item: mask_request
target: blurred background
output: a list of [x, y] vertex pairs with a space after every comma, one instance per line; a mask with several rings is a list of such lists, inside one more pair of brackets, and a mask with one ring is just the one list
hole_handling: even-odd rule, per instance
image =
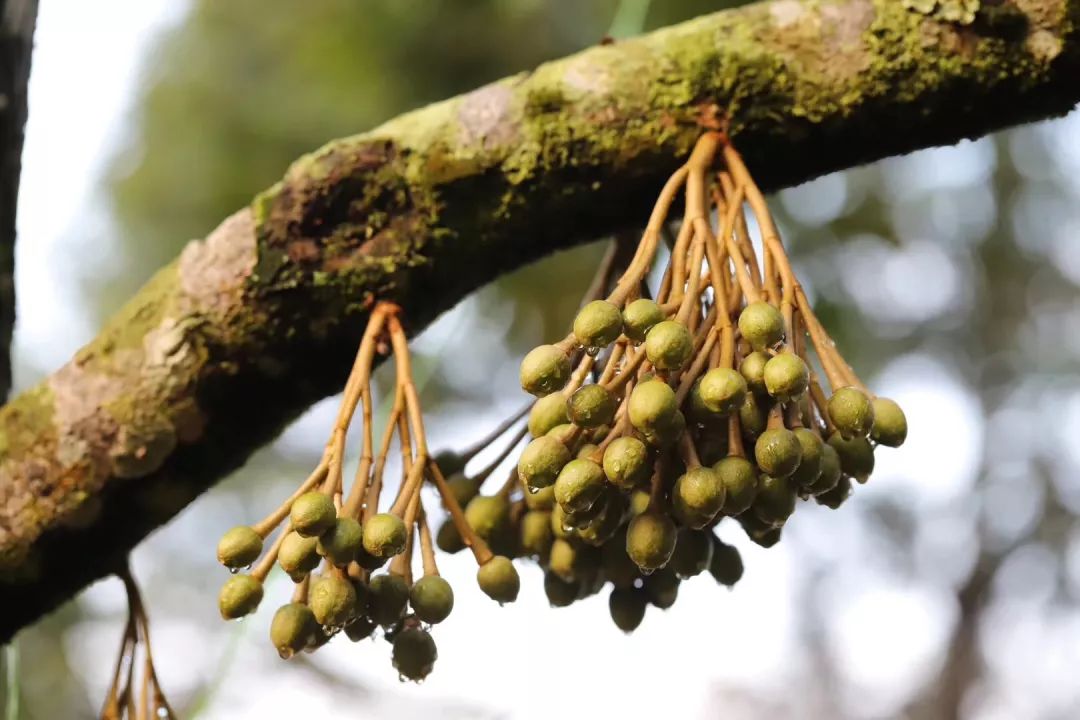
[[[730, 592], [705, 575], [685, 583], [672, 610], [650, 609], [640, 630], [626, 637], [610, 622], [604, 593], [561, 611], [548, 608], [538, 569], [523, 563], [521, 601], [500, 610], [475, 588], [473, 561], [461, 554], [439, 560], [459, 600], [452, 617], [434, 630], [440, 660], [424, 685], [400, 684], [386, 642], [336, 640], [317, 654], [282, 662], [266, 641], [272, 606], [288, 594], [287, 581], [273, 580], [262, 613], [237, 624], [219, 621], [215, 594], [227, 575], [214, 561], [215, 540], [231, 525], [254, 521], [278, 503], [316, 462], [337, 407], [334, 398], [315, 406], [279, 439], [134, 551], [133, 566], [149, 604], [159, 676], [174, 706], [184, 718], [543, 718], [564, 717], [1025, 719], [1080, 718], [1080, 338], [1080, 114], [829, 176], [774, 197], [799, 271], [843, 351], [873, 388], [903, 404], [912, 430], [904, 449], [879, 451], [877, 473], [837, 512], [802, 503], [779, 545], [767, 551], [749, 543], [734, 523], [719, 532], [743, 551], [746, 575]], [[715, 0], [455, 0], [308, 0], [299, 8], [287, 0], [42, 0], [36, 39], [18, 226], [16, 389], [26, 388], [63, 363], [155, 269], [279, 177], [292, 159], [331, 138], [362, 131], [400, 112], [597, 43], [603, 35], [625, 36], [734, 4]], [[599, 244], [560, 254], [487, 287], [441, 318], [415, 344], [434, 447], [461, 447], [525, 402], [516, 380], [517, 360], [531, 345], [563, 334], [604, 246]], [[100, 709], [125, 620], [123, 587], [108, 579], [19, 636], [4, 656], [3, 691], [9, 718], [91, 718]]]

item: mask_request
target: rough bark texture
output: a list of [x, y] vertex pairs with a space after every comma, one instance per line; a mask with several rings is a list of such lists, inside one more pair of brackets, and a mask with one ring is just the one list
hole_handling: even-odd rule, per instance
[[6, 638], [108, 571], [127, 550], [244, 460], [312, 402], [339, 389], [373, 299], [391, 297], [403, 305], [414, 332], [483, 283], [547, 253], [642, 221], [663, 179], [685, 157], [703, 122], [722, 117], [763, 186], [773, 189], [886, 156], [982, 134], [1006, 125], [1067, 112], [1080, 98], [1080, 0], [949, 1], [881, 0], [777, 0], [701, 18], [630, 41], [598, 47], [396, 119], [370, 132], [336, 141], [294, 163], [283, 179], [164, 269], [69, 363], [0, 412], [0, 638]]

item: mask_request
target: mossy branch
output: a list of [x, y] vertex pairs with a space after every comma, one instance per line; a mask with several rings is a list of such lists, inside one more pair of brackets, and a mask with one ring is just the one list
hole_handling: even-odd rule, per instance
[[957, 16], [898, 0], [777, 0], [714, 14], [630, 41], [597, 47], [406, 115], [370, 132], [336, 141], [297, 161], [280, 181], [157, 274], [76, 358], [0, 412], [0, 639], [10, 635], [118, 566], [124, 553], [271, 439], [306, 406], [340, 388], [369, 311], [377, 298], [399, 303], [414, 333], [477, 287], [540, 256], [642, 222], [663, 179], [684, 160], [703, 127], [723, 123], [766, 190], [791, 185], [827, 172], [932, 145], [949, 144], [1015, 123], [1063, 114], [1080, 99], [1080, 0], [983, 0]]

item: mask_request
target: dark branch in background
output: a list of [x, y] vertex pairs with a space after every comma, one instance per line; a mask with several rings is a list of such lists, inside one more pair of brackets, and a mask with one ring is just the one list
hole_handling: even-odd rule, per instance
[[11, 387], [12, 371], [10, 348], [15, 316], [14, 259], [16, 210], [20, 176], [23, 135], [27, 114], [27, 87], [31, 62], [32, 40], [37, 12], [37, 0], [0, 0], [0, 398], [6, 399]]
[[6, 638], [105, 574], [133, 546], [267, 442], [308, 405], [340, 388], [369, 311], [376, 298], [400, 303], [414, 333], [482, 284], [550, 252], [640, 224], [662, 180], [683, 160], [704, 126], [723, 121], [762, 185], [771, 190], [886, 156], [972, 137], [1015, 123], [1063, 114], [1080, 99], [1079, 0], [988, 1], [976, 16], [947, 17], [921, 13], [896, 0], [843, 0], [809, 3], [778, 0], [715, 14], [633, 40], [598, 47], [393, 120], [368, 133], [336, 141], [294, 163], [282, 180], [157, 274], [74, 360], [0, 411], [0, 638]]

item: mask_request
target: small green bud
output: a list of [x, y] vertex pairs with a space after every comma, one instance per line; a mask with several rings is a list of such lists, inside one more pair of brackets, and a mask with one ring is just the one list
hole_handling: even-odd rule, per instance
[[377, 513], [367, 520], [363, 527], [363, 539], [362, 546], [365, 551], [376, 558], [389, 558], [402, 552], [405, 548], [408, 533], [402, 519], [391, 513]]
[[270, 635], [271, 641], [281, 658], [288, 659], [305, 648], [311, 640], [317, 629], [317, 625], [314, 615], [308, 606], [300, 603], [289, 603], [278, 608], [272, 620], [270, 628]]
[[500, 495], [487, 496], [478, 494], [466, 507], [464, 512], [466, 520], [475, 533], [487, 542], [506, 528], [509, 522], [509, 503], [507, 499]]
[[313, 537], [320, 535], [332, 526], [336, 518], [336, 509], [331, 498], [327, 495], [317, 491], [311, 491], [300, 496], [293, 503], [290, 510], [290, 517], [293, 529], [302, 536]]
[[314, 579], [309, 590], [308, 603], [319, 625], [333, 627], [342, 627], [357, 611], [357, 595], [354, 586], [348, 579], [331, 575], [326, 575]]
[[650, 475], [651, 470], [648, 450], [642, 441], [633, 437], [626, 436], [615, 439], [606, 449], [603, 456], [603, 470], [609, 482], [616, 487], [622, 490], [629, 490], [647, 481]]
[[644, 346], [647, 358], [658, 370], [673, 371], [682, 369], [689, 361], [693, 352], [693, 339], [687, 327], [678, 321], [666, 320], [655, 325], [647, 334]]
[[566, 423], [553, 428], [544, 436], [552, 438], [562, 443], [568, 447], [572, 444], [572, 439], [575, 433], [576, 429], [572, 424]]
[[610, 424], [613, 420], [617, 405], [615, 398], [606, 388], [596, 384], [589, 384], [581, 387], [573, 393], [567, 401], [567, 414], [573, 423], [584, 428], [595, 428]]
[[791, 479], [795, 486], [806, 489], [812, 487], [821, 475], [825, 444], [816, 433], [806, 428], [797, 428], [793, 431], [802, 449], [800, 463], [795, 472], [791, 475]]
[[599, 453], [599, 446], [592, 443], [586, 443], [579, 448], [575, 456], [576, 459], [581, 459], [592, 460], [597, 463], [603, 457]]
[[602, 468], [596, 462], [585, 459], [574, 459], [565, 465], [559, 474], [554, 486], [555, 501], [567, 512], [579, 512], [588, 510], [599, 497], [605, 486], [605, 478]]
[[685, 526], [698, 529], [704, 527], [719, 513], [725, 502], [725, 488], [721, 478], [712, 468], [701, 466], [690, 470], [677, 479], [672, 490], [672, 508], [675, 515]]
[[605, 577], [617, 588], [631, 588], [640, 576], [639, 568], [630, 558], [626, 551], [626, 530], [624, 526], [606, 543], [601, 548], [601, 566]]
[[727, 427], [727, 421], [725, 421], [723, 429], [705, 430], [699, 432], [695, 440], [695, 446], [702, 464], [713, 465], [728, 456], [729, 450]]
[[409, 600], [415, 614], [421, 621], [431, 624], [438, 624], [448, 617], [454, 607], [454, 594], [451, 586], [443, 577], [436, 575], [425, 575], [414, 583], [410, 591]]
[[547, 511], [530, 510], [522, 516], [520, 526], [520, 544], [522, 552], [527, 555], [541, 557], [546, 557], [552, 546], [554, 537], [551, 525], [551, 513]]
[[815, 496], [833, 489], [840, 480], [842, 472], [839, 454], [832, 445], [826, 443], [822, 445], [821, 470], [819, 477], [811, 485], [804, 487], [808, 492]]
[[450, 476], [464, 471], [466, 460], [462, 455], [451, 450], [445, 450], [437, 453], [434, 458], [434, 462], [438, 466], [445, 478]]
[[740, 314], [738, 321], [738, 327], [741, 334], [754, 350], [765, 350], [775, 346], [784, 338], [784, 320], [779, 310], [771, 304], [764, 302], [755, 302], [746, 306]]
[[477, 576], [478, 583], [482, 591], [492, 599], [502, 604], [516, 601], [520, 588], [520, 578], [510, 559], [504, 556], [496, 555], [478, 569]]
[[873, 448], [865, 437], [857, 437], [850, 439], [845, 439], [838, 433], [834, 433], [827, 442], [835, 449], [839, 457], [842, 471], [861, 483], [866, 483], [874, 469], [875, 461]]
[[217, 559], [223, 565], [231, 569], [238, 569], [251, 565], [261, 555], [264, 539], [249, 526], [237, 526], [226, 532], [219, 541], [217, 548]]
[[355, 519], [348, 517], [338, 517], [333, 526], [318, 538], [317, 547], [318, 553], [329, 558], [334, 565], [343, 566], [355, 559], [356, 553], [362, 548], [363, 534], [360, 523]]
[[565, 399], [561, 393], [556, 393], [539, 398], [535, 401], [530, 411], [528, 422], [528, 429], [532, 437], [540, 437], [547, 434], [551, 430], [559, 425], [569, 423], [569, 417], [567, 413], [567, 405]]
[[753, 439], [761, 435], [767, 427], [770, 404], [764, 401], [757, 395], [753, 393], [748, 393], [742, 405], [739, 409], [740, 426], [744, 436]]
[[874, 409], [872, 403], [865, 393], [854, 387], [849, 386], [838, 388], [828, 400], [827, 408], [829, 417], [842, 437], [848, 439], [867, 436], [874, 424]]
[[750, 391], [759, 394], [764, 394], [768, 393], [764, 378], [764, 370], [765, 366], [771, 358], [768, 354], [762, 351], [755, 351], [748, 354], [742, 361], [739, 367], [739, 371], [745, 380]]
[[528, 393], [541, 397], [562, 389], [569, 379], [571, 372], [571, 364], [569, 356], [561, 349], [554, 345], [541, 345], [529, 352], [522, 361], [520, 368], [520, 379], [522, 388]]
[[529, 510], [540, 511], [551, 511], [555, 505], [553, 484], [536, 492], [526, 491], [524, 495], [526, 506]]
[[313, 570], [319, 565], [320, 559], [317, 550], [317, 537], [302, 537], [294, 531], [290, 531], [283, 540], [278, 555], [278, 563], [286, 573], [295, 579], [299, 578]]
[[793, 432], [784, 428], [766, 429], [757, 439], [754, 450], [757, 465], [764, 474], [779, 478], [787, 478], [796, 470], [801, 460], [801, 446], [798, 439]]
[[713, 551], [712, 536], [711, 532], [684, 528], [679, 530], [676, 545], [669, 566], [679, 577], [685, 579], [698, 575], [709, 568]]
[[764, 367], [764, 380], [767, 392], [781, 402], [787, 402], [806, 391], [809, 383], [809, 371], [804, 361], [795, 354], [788, 352], [782, 352], [769, 360]]
[[255, 611], [263, 597], [263, 587], [262, 582], [250, 575], [241, 574], [231, 577], [223, 586], [219, 594], [219, 608], [222, 618], [227, 620], [240, 618]]
[[641, 298], [630, 303], [623, 310], [624, 333], [633, 341], [637, 343], [643, 342], [651, 328], [665, 320], [666, 316], [664, 312], [657, 303], [652, 300]]
[[628, 555], [643, 572], [649, 573], [664, 567], [669, 562], [676, 543], [677, 529], [669, 517], [659, 512], [647, 511], [632, 519], [628, 525], [626, 547]]
[[648, 603], [647, 596], [644, 591], [631, 588], [622, 589], [614, 588], [609, 596], [609, 611], [613, 621], [618, 628], [625, 633], [631, 633], [639, 627], [644, 618]]
[[656, 448], [666, 448], [676, 443], [686, 430], [687, 426], [684, 414], [677, 410], [669, 424], [641, 430], [641, 435], [649, 446]]
[[782, 525], [794, 511], [796, 502], [796, 494], [791, 482], [786, 478], [778, 478], [764, 475], [760, 478], [758, 494], [753, 505], [753, 510], [756, 515], [763, 523], [773, 526]]
[[548, 570], [568, 582], [578, 578], [579, 554], [578, 546], [566, 539], [555, 539], [551, 546], [548, 561]]
[[893, 400], [887, 398], [877, 397], [872, 402], [874, 421], [870, 433], [870, 438], [879, 444], [889, 447], [899, 447], [905, 440], [908, 432], [906, 417], [900, 406]]
[[440, 526], [436, 533], [435, 541], [438, 548], [444, 552], [450, 554], [454, 554], [463, 550], [466, 546], [457, 528], [450, 519], [446, 519]]
[[604, 300], [596, 300], [586, 304], [578, 313], [573, 324], [573, 333], [578, 344], [586, 348], [600, 348], [605, 347], [617, 340], [622, 332], [623, 326], [622, 314], [617, 306]]
[[358, 642], [370, 637], [378, 626], [375, 622], [365, 615], [354, 618], [344, 626], [344, 634], [353, 642]]
[[396, 634], [393, 641], [392, 660], [393, 666], [403, 677], [416, 682], [420, 682], [430, 674], [438, 657], [436, 645], [429, 632], [419, 627], [407, 627]]
[[702, 402], [709, 411], [720, 415], [725, 416], [738, 409], [744, 401], [748, 391], [748, 387], [745, 379], [739, 372], [729, 368], [713, 368], [704, 374], [699, 381], [698, 392]]
[[839, 508], [847, 499], [851, 494], [852, 488], [850, 479], [845, 476], [841, 476], [836, 484], [833, 488], [815, 496], [815, 499], [819, 504], [834, 510]]
[[723, 542], [713, 535], [713, 550], [709, 567], [709, 572], [717, 582], [730, 587], [740, 580], [744, 571], [744, 567], [740, 554], [736, 548]]
[[720, 479], [725, 489], [724, 514], [731, 516], [737, 516], [749, 508], [753, 502], [758, 490], [758, 474], [753, 464], [744, 458], [735, 456], [729, 456], [716, 463], [713, 468]]
[[645, 430], [669, 426], [672, 422], [678, 409], [674, 390], [662, 381], [654, 379], [639, 383], [634, 387], [628, 402], [628, 410], [629, 418], [633, 426], [639, 430]]
[[544, 579], [544, 590], [549, 602], [552, 607], [567, 607], [577, 600], [581, 590], [581, 582], [574, 580], [568, 581], [551, 572], [546, 572]]
[[630, 512], [632, 516], [636, 516], [646, 512], [651, 500], [650, 493], [643, 489], [637, 489], [631, 492], [630, 499]]
[[738, 520], [750, 539], [756, 544], [764, 548], [769, 548], [778, 543], [781, 538], [782, 526], [773, 526], [760, 520], [754, 511], [739, 516]]
[[679, 578], [671, 568], [666, 567], [644, 578], [643, 588], [651, 604], [660, 609], [665, 610], [673, 606], [677, 599], [679, 588], [681, 582]]
[[398, 622], [404, 612], [409, 599], [410, 590], [403, 577], [395, 573], [386, 573], [372, 576], [369, 582], [367, 604], [369, 617], [377, 624], [386, 627], [390, 626]]
[[463, 472], [459, 472], [451, 476], [447, 477], [447, 485], [458, 505], [464, 507], [474, 497], [478, 494], [480, 487], [482, 481], [476, 478], [466, 476]]
[[522, 452], [518, 464], [518, 476], [527, 489], [537, 490], [553, 485], [560, 472], [571, 460], [570, 452], [562, 442], [550, 436], [542, 436], [532, 440]]

